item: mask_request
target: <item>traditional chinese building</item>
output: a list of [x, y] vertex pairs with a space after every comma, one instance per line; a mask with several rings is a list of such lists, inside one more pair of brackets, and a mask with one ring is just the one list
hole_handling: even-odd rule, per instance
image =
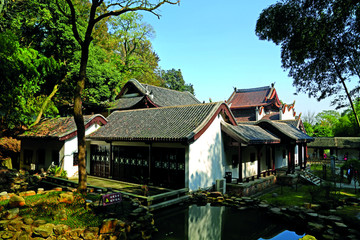
[[199, 104], [200, 102], [194, 95], [189, 92], [182, 92], [169, 89], [146, 84], [141, 83], [134, 79], [127, 82], [124, 86], [114, 102], [110, 108], [111, 111], [120, 110], [124, 110], [144, 108], [164, 107], [171, 106], [186, 105]]
[[279, 99], [278, 95], [274, 87], [273, 83], [271, 87], [267, 86], [263, 87], [246, 89], [237, 89], [236, 87], [227, 102], [229, 105], [231, 110], [235, 117], [238, 122], [257, 121], [262, 119], [275, 120], [295, 120], [296, 114], [294, 110], [294, 106], [295, 102], [289, 105], [287, 104], [282, 104]]

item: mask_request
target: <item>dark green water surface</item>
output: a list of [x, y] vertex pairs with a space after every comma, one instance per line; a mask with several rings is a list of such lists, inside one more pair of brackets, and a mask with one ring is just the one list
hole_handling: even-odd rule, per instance
[[155, 213], [155, 224], [159, 231], [153, 235], [153, 239], [158, 240], [235, 240], [255, 240], [260, 239], [289, 240], [301, 238], [305, 234], [287, 230], [284, 225], [274, 221], [271, 217], [265, 214], [260, 210], [251, 209], [247, 210], [239, 210], [235, 208], [220, 206], [212, 206], [208, 205], [204, 206], [191, 205], [186, 207], [178, 208], [171, 208]]

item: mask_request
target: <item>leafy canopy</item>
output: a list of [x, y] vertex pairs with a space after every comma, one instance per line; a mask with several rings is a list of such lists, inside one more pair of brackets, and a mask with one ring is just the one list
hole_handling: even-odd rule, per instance
[[[359, 20], [360, 12], [360, 5], [359, 1], [344, 0], [324, 0], [320, 1], [300, 0], [285, 0], [269, 6], [261, 13], [256, 25], [256, 35], [262, 40], [272, 41], [276, 44], [281, 46], [281, 51], [282, 67], [289, 71], [289, 76], [293, 78], [293, 83], [297, 88], [297, 92], [305, 92], [314, 97], [320, 100], [333, 95], [338, 95], [336, 102], [339, 107], [348, 106], [349, 104], [345, 104], [343, 100], [349, 100], [351, 106], [354, 96], [358, 93], [359, 85], [352, 92], [347, 89], [346, 83], [350, 81], [355, 77], [360, 77], [360, 56], [359, 52], [360, 40], [360, 24]], [[345, 92], [346, 96], [338, 93]]]

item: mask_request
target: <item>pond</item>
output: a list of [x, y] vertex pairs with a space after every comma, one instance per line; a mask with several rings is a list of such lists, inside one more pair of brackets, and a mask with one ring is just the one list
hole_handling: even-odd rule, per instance
[[159, 231], [153, 235], [153, 239], [160, 240], [203, 240], [235, 240], [270, 239], [279, 240], [284, 239], [288, 240], [301, 238], [305, 233], [297, 233], [287, 230], [285, 226], [276, 222], [269, 216], [259, 210], [254, 209], [240, 210], [233, 208], [221, 206], [210, 206], [209, 204], [204, 206], [190, 205], [190, 206], [167, 209], [154, 214], [155, 224]]

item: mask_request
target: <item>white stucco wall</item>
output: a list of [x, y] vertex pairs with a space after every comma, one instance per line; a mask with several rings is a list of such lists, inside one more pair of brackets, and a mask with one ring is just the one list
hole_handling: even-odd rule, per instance
[[[288, 157], [288, 153], [285, 146], [281, 145], [278, 145], [275, 149], [275, 167], [276, 169], [281, 168], [287, 166]], [[286, 152], [285, 157], [284, 159], [283, 152], [284, 151]]]
[[188, 168], [189, 186], [188, 186], [190, 191], [194, 191], [200, 188], [205, 188], [212, 187], [215, 183], [217, 179], [224, 179], [225, 173], [226, 157], [225, 159], [224, 144], [222, 138], [221, 129], [221, 125], [220, 123], [222, 119], [221, 115], [218, 115], [211, 124], [205, 132], [194, 142], [189, 146], [188, 159], [186, 168]]
[[[258, 161], [257, 150], [254, 146], [250, 146], [248, 147], [243, 147], [242, 150], [242, 162], [243, 160], [242, 167], [242, 174], [243, 178], [250, 177], [256, 175], [257, 175], [257, 169]], [[250, 156], [251, 154], [255, 154], [255, 161], [250, 161]]]
[[289, 111], [288, 108], [286, 105], [284, 113], [283, 110], [280, 110], [281, 114], [280, 112], [280, 120], [293, 120], [295, 119], [294, 112], [294, 108], [291, 108]]
[[[67, 171], [67, 175], [69, 178], [73, 178], [78, 176], [78, 165], [73, 166], [73, 157], [74, 159], [73, 153], [76, 153], [78, 150], [77, 144], [78, 146], [77, 136], [76, 136], [65, 141], [63, 151], [63, 169]], [[85, 135], [91, 134], [93, 132], [97, 130], [97, 129], [101, 126], [95, 123], [85, 130]]]

